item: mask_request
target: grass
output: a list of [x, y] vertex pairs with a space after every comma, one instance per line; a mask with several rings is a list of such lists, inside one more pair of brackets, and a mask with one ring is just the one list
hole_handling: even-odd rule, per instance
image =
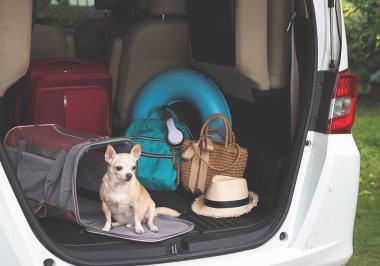
[[359, 100], [355, 125], [353, 131], [354, 137], [361, 154], [361, 163], [360, 186], [359, 199], [357, 209], [354, 232], [354, 252], [353, 256], [348, 264], [349, 266], [362, 265], [380, 265], [380, 101], [376, 102], [365, 99]]

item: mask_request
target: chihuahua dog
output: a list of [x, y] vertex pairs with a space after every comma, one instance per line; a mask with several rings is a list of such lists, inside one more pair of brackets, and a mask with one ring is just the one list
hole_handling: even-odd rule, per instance
[[[102, 230], [109, 231], [112, 227], [121, 226], [132, 227], [134, 224], [136, 234], [143, 234], [144, 230], [141, 223], [147, 221], [148, 227], [151, 232], [158, 232], [158, 227], [153, 223], [157, 213], [160, 213], [175, 217], [179, 216], [179, 213], [174, 210], [167, 208], [157, 208], [146, 189], [141, 185], [136, 176], [137, 162], [141, 154], [141, 144], [136, 144], [132, 149], [130, 153], [117, 153], [112, 146], [108, 145], [105, 154], [105, 160], [108, 164], [108, 170], [104, 176], [100, 189], [100, 197], [102, 204], [102, 209], [106, 219], [105, 225]], [[112, 218], [116, 221], [112, 223]]]

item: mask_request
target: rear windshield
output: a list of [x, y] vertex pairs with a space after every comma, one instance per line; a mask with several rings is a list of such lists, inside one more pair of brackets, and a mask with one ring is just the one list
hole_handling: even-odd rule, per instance
[[77, 26], [84, 21], [94, 18], [104, 17], [104, 10], [96, 10], [94, 4], [94, 0], [51, 0], [44, 8], [38, 9], [36, 14], [37, 22], [41, 22], [41, 24], [54, 23], [59, 25], [67, 29], [73, 29]]

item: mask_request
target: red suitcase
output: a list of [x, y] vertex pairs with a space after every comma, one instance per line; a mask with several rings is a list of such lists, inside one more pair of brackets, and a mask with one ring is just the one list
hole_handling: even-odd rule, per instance
[[96, 135], [108, 135], [109, 127], [109, 99], [108, 94], [101, 86], [67, 86], [65, 87], [47, 87], [36, 90], [34, 110], [35, 115], [34, 120], [41, 124], [58, 124], [68, 129]]
[[69, 129], [91, 134], [102, 135], [108, 135], [110, 126], [112, 81], [111, 76], [100, 62], [70, 58], [56, 58], [52, 59], [35, 61], [31, 62], [29, 72], [30, 89], [27, 106], [27, 122], [33, 124], [56, 123]]

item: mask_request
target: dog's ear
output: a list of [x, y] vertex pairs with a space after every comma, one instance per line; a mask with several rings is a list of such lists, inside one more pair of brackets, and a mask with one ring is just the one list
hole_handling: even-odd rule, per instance
[[131, 151], [131, 153], [136, 160], [138, 160], [140, 156], [142, 151], [141, 148], [141, 144], [138, 144], [134, 145]]
[[112, 146], [111, 145], [107, 145], [107, 148], [105, 154], [105, 161], [109, 164], [111, 164], [114, 158], [115, 158], [116, 152]]

